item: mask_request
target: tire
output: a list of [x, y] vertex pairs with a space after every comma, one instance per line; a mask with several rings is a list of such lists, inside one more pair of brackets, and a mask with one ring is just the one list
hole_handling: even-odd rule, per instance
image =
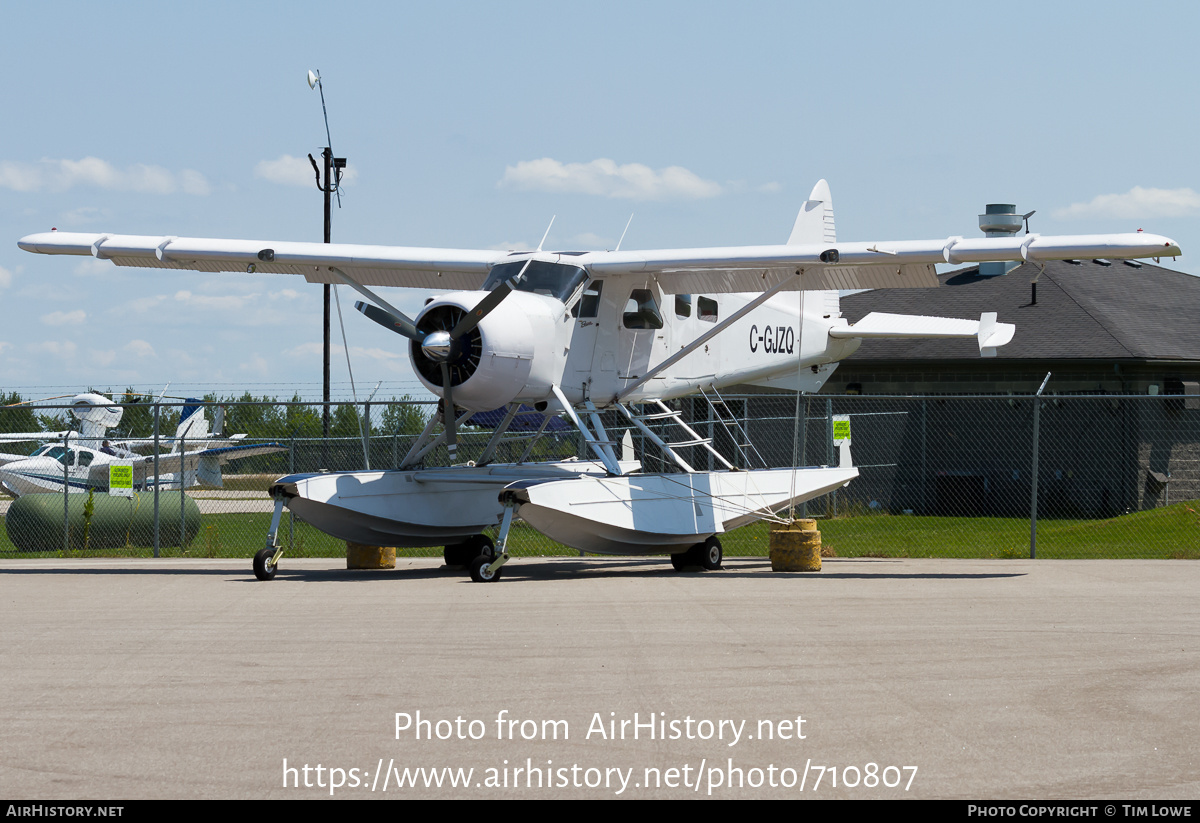
[[719, 540], [714, 536], [709, 538], [704, 544], [699, 545], [692, 550], [697, 552], [700, 565], [705, 569], [711, 571], [720, 570], [722, 566], [723, 552], [723, 548]]
[[491, 573], [485, 572], [485, 568], [492, 562], [492, 558], [485, 555], [479, 555], [470, 563], [470, 573], [471, 579], [475, 582], [494, 582], [499, 580], [502, 573], [502, 569], [498, 569]]
[[466, 563], [475, 557], [484, 556], [494, 560], [496, 556], [495, 545], [491, 538], [485, 534], [480, 534], [466, 540], [466, 545], [471, 546], [471, 554]]
[[685, 570], [689, 564], [690, 550], [689, 551], [670, 555], [672, 565], [676, 572], [681, 572]]
[[443, 554], [445, 565], [449, 567], [462, 567], [467, 565], [473, 557], [468, 548], [465, 544], [453, 544], [445, 547]]
[[253, 563], [254, 572], [257, 579], [261, 581], [266, 581], [271, 580], [275, 577], [278, 567], [271, 562], [277, 550], [270, 548], [264, 548], [257, 553], [254, 558]]
[[445, 565], [452, 567], [468, 567], [476, 557], [485, 556], [494, 560], [495, 554], [494, 542], [486, 534], [480, 534], [471, 537], [460, 543], [446, 546], [443, 554]]

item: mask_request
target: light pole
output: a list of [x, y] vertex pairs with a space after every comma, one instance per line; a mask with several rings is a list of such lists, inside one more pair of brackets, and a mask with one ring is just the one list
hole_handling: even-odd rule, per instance
[[[340, 208], [340, 180], [342, 172], [346, 165], [346, 158], [336, 158], [333, 153], [320, 73], [309, 70], [307, 76], [309, 86], [320, 91], [324, 119], [327, 135], [327, 144], [322, 151], [324, 176], [310, 152], [308, 156], [316, 174], [318, 188], [324, 192], [324, 226], [323, 243], [331, 243], [331, 195], [336, 192]], [[325, 283], [323, 291], [323, 441], [322, 468], [328, 468], [328, 439], [330, 435], [330, 303], [331, 286]]]

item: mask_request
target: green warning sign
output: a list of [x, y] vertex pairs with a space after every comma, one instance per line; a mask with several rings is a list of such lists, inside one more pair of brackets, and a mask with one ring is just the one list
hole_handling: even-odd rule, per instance
[[131, 464], [110, 464], [109, 469], [109, 496], [120, 496], [133, 497], [133, 468]]
[[851, 423], [848, 415], [839, 415], [834, 417], [833, 424], [833, 437], [834, 441], [847, 441], [851, 440]]

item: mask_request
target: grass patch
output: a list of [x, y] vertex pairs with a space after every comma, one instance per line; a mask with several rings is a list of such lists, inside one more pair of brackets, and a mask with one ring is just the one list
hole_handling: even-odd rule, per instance
[[[871, 557], [1025, 558], [1029, 557], [1029, 520], [1015, 518], [924, 517], [871, 514], [817, 521], [828, 557]], [[1099, 558], [1200, 559], [1200, 506], [1194, 501], [1108, 519], [1088, 520], [1040, 520], [1038, 527], [1038, 558]], [[165, 529], [161, 534], [161, 557], [250, 558], [263, 546], [271, 517], [270, 513], [204, 514], [199, 535], [185, 548], [165, 545], [174, 539]], [[286, 515], [280, 527], [280, 539], [292, 557], [345, 557], [345, 543]], [[519, 521], [510, 531], [509, 551], [518, 556], [578, 556], [578, 551], [554, 542]], [[726, 556], [767, 556], [771, 523], [760, 522], [721, 536]], [[46, 535], [45, 552], [29, 554], [16, 551], [0, 520], [0, 557], [63, 556], [61, 533]], [[69, 553], [70, 557], [152, 557], [150, 547], [121, 548]], [[441, 557], [441, 546], [398, 550], [398, 556]]]

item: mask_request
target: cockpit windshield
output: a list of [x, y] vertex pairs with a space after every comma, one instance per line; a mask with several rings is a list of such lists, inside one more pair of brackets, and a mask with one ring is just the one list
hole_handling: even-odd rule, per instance
[[[587, 278], [587, 272], [581, 267], [534, 260], [528, 265], [519, 281], [511, 285], [515, 290], [551, 296], [565, 303]], [[491, 291], [507, 279], [518, 274], [525, 265], [525, 260], [495, 265], [483, 286], [484, 291]]]

